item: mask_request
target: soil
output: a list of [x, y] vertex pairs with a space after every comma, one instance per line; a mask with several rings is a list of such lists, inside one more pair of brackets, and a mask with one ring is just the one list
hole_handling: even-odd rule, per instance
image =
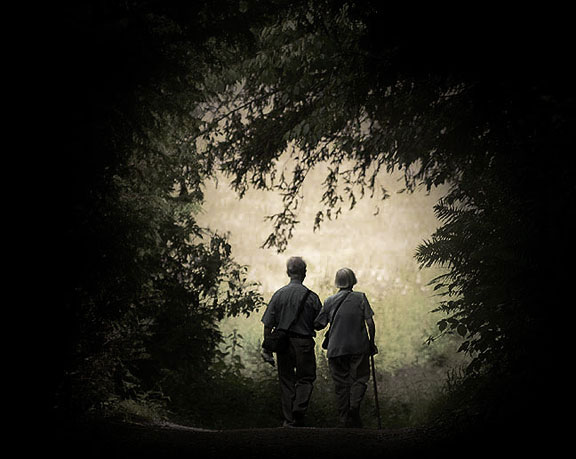
[[368, 429], [316, 428], [274, 428], [223, 430], [208, 430], [168, 423], [160, 424], [147, 424], [108, 422], [78, 425], [59, 430], [58, 434], [50, 436], [56, 457], [149, 458], [265, 458], [270, 459], [281, 458], [352, 458], [444, 458], [501, 457], [505, 455], [516, 457], [525, 452], [534, 453], [536, 446], [541, 446], [536, 438], [521, 438], [516, 436], [492, 435], [484, 431], [457, 435], [452, 431], [439, 426], [415, 428], [373, 430]]

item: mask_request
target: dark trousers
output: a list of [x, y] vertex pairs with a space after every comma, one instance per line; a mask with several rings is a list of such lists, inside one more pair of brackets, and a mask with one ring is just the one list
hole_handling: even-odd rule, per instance
[[290, 338], [290, 345], [287, 351], [277, 353], [278, 372], [281, 392], [281, 402], [283, 415], [286, 422], [292, 424], [295, 422], [301, 422], [308, 407], [316, 375], [316, 361], [314, 349], [315, 341], [311, 338]]
[[348, 425], [352, 422], [356, 424], [360, 424], [359, 415], [360, 405], [364, 397], [370, 376], [369, 354], [356, 354], [334, 357], [329, 359], [329, 365], [331, 373], [335, 386], [339, 416], [341, 424]]

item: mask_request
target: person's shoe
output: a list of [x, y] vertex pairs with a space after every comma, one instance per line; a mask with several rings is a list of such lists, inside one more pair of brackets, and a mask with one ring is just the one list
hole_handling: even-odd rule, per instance
[[290, 428], [295, 426], [293, 421], [290, 421], [284, 420], [282, 427], [285, 427]]
[[293, 426], [298, 427], [303, 427], [304, 425], [304, 413], [298, 412], [293, 412], [294, 423]]
[[350, 409], [347, 420], [347, 427], [354, 428], [362, 428], [363, 425], [360, 416], [359, 409]]

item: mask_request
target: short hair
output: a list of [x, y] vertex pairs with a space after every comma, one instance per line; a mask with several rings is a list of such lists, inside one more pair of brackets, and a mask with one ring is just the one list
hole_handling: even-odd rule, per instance
[[293, 277], [304, 277], [306, 274], [306, 264], [302, 257], [296, 256], [288, 259], [286, 266], [287, 266], [287, 272], [288, 276]]
[[338, 288], [350, 288], [354, 286], [357, 282], [356, 276], [352, 270], [348, 268], [342, 268], [337, 271], [335, 278], [335, 286]]

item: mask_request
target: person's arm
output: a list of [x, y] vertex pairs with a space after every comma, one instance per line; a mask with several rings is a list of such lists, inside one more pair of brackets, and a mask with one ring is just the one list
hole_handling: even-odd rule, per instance
[[368, 333], [372, 356], [378, 353], [378, 350], [376, 346], [375, 341], [376, 328], [375, 323], [373, 319], [374, 313], [366, 296], [364, 294], [363, 303], [364, 315]]
[[328, 322], [328, 315], [326, 306], [326, 302], [325, 302], [314, 322], [314, 329], [317, 330], [321, 330], [325, 328], [327, 326]]
[[372, 317], [366, 319], [366, 323], [369, 337], [371, 351], [371, 355], [374, 355], [378, 353], [378, 349], [375, 343], [375, 336], [376, 330], [375, 323]]
[[[274, 358], [273, 353], [266, 350], [267, 349], [262, 349], [261, 354], [262, 357], [265, 362], [270, 364], [273, 366], [275, 365], [275, 361]], [[273, 328], [268, 326], [264, 325], [264, 339], [271, 334]]]
[[376, 330], [375, 323], [372, 317], [368, 319], [366, 319], [367, 329], [368, 329], [369, 339], [371, 344], [374, 345], [375, 341], [375, 336]]
[[[277, 321], [275, 312], [276, 298], [274, 294], [269, 303], [262, 319], [264, 326], [263, 331], [264, 339], [269, 336], [274, 328], [277, 324], [276, 321]], [[273, 354], [265, 349], [262, 349], [261, 354], [264, 361], [274, 366], [275, 364], [274, 358]]]

